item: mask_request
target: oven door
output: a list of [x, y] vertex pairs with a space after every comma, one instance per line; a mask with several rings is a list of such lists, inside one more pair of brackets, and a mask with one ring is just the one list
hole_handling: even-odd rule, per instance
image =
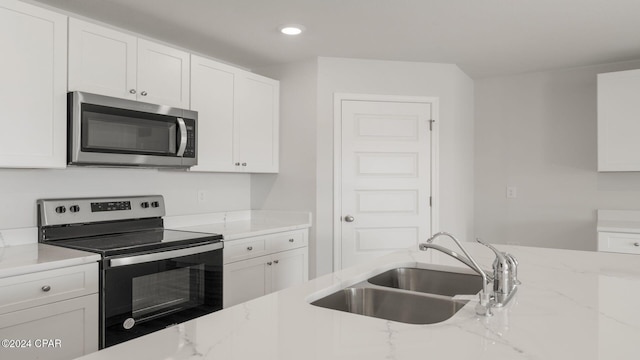
[[102, 298], [100, 348], [104, 348], [222, 309], [222, 285], [223, 277], [222, 242], [162, 252], [108, 259], [109, 266], [105, 266], [102, 272], [103, 289]]
[[160, 167], [182, 167], [196, 164], [196, 112], [187, 111], [190, 118], [185, 117], [185, 110], [86, 93], [72, 92], [69, 96], [70, 121], [69, 125], [70, 137], [69, 163], [76, 165], [118, 165]]

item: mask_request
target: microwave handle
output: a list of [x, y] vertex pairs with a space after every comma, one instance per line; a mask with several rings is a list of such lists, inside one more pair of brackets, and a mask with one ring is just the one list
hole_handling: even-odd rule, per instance
[[176, 155], [179, 157], [183, 157], [186, 148], [187, 142], [187, 133], [186, 126], [183, 118], [177, 118], [177, 122], [179, 127], [180, 137], [179, 147]]

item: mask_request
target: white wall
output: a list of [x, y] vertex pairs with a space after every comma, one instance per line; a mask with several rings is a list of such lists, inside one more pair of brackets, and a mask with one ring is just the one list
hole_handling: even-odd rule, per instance
[[438, 97], [440, 102], [440, 212], [440, 229], [452, 232], [467, 240], [473, 235], [473, 133], [473, 81], [455, 65], [320, 57], [318, 61], [317, 124], [316, 234], [317, 276], [333, 270], [333, 218], [338, 215], [333, 214], [333, 93], [355, 93]]
[[[505, 77], [476, 80], [475, 96], [476, 112], [475, 204], [476, 234], [489, 242], [522, 244], [531, 246], [591, 250], [596, 250], [596, 209], [640, 209], [640, 173], [597, 173], [596, 112], [596, 73], [640, 68], [640, 61], [575, 68]], [[517, 186], [517, 199], [506, 199], [506, 185]]]
[[[189, 173], [182, 171], [161, 171], [149, 169], [84, 168], [72, 167], [67, 169], [57, 170], [29, 169], [0, 169], [0, 229], [20, 228], [37, 226], [35, 200], [42, 198], [81, 197], [158, 194], [164, 195], [168, 216], [215, 212], [230, 210], [245, 210], [250, 208], [250, 175], [244, 174]], [[198, 202], [197, 194], [199, 190], [206, 191], [207, 198], [205, 202]]]
[[[317, 82], [317, 60], [306, 61], [268, 68], [255, 69], [255, 72], [280, 80], [280, 172], [276, 174], [253, 174], [251, 180], [251, 205], [253, 209], [284, 210], [305, 211], [315, 213], [316, 161], [316, 104]], [[316, 261], [316, 252], [315, 231], [317, 227], [313, 225], [309, 233], [309, 274], [311, 278], [315, 277]], [[315, 225], [315, 217], [311, 220]]]

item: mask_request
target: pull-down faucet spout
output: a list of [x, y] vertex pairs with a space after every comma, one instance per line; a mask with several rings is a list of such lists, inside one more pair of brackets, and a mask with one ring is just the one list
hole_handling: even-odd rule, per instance
[[[428, 239], [426, 242], [419, 245], [420, 250], [424, 251], [430, 248], [439, 251], [452, 257], [460, 261], [481, 275], [483, 283], [483, 288], [479, 295], [479, 303], [476, 307], [476, 313], [479, 315], [488, 316], [492, 316], [491, 307], [491, 289], [489, 285], [489, 277], [486, 273], [478, 264], [463, 246], [461, 242], [456, 239], [452, 234], [445, 232], [438, 232]], [[458, 246], [466, 256], [462, 256], [453, 251], [431, 243], [439, 236], [449, 236]]]

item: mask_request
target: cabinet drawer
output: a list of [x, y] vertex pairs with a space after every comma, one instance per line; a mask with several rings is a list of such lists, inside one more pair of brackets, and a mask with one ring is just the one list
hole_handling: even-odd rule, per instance
[[301, 231], [296, 231], [281, 233], [272, 235], [271, 234], [267, 240], [267, 250], [270, 252], [274, 252], [287, 250], [307, 246], [307, 240], [306, 231], [300, 230]]
[[598, 232], [598, 251], [634, 254], [640, 254], [640, 234], [629, 233]]
[[64, 268], [4, 278], [0, 279], [0, 314], [68, 299], [98, 292], [98, 263]]
[[251, 238], [244, 240], [226, 242], [224, 250], [224, 262], [227, 263], [249, 258], [251, 258], [264, 255], [266, 250], [265, 245], [265, 237], [257, 237], [255, 238]]

